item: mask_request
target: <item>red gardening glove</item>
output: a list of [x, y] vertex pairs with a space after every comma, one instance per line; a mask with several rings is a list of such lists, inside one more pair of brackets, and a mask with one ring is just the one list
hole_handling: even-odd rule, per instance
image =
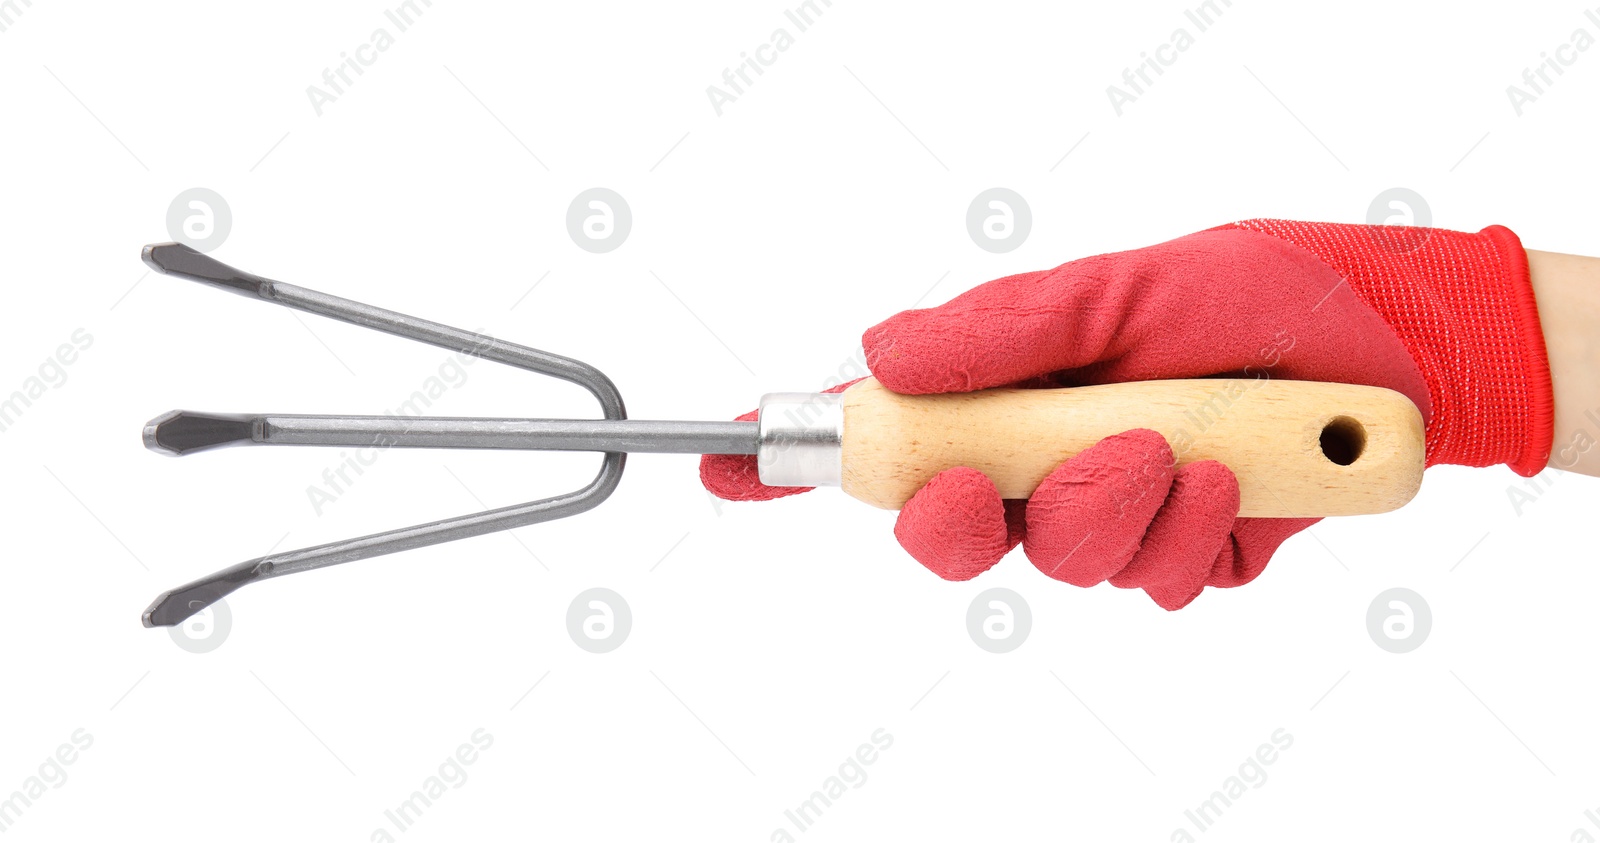
[[[1475, 233], [1252, 219], [1143, 249], [1097, 256], [986, 283], [939, 307], [903, 312], [868, 330], [862, 339], [870, 369], [887, 388], [906, 394], [958, 392], [1008, 385], [1063, 386], [1203, 376], [1269, 377], [1390, 387], [1412, 398], [1427, 419], [1427, 464], [1507, 465], [1527, 477], [1543, 468], [1551, 445], [1553, 395], [1524, 251], [1514, 233], [1497, 226]], [[1213, 460], [1178, 465], [1163, 436], [1136, 429], [1108, 438], [1057, 467], [1026, 501], [1002, 501], [989, 479], [971, 468], [952, 468], [931, 479], [902, 509], [894, 532], [910, 554], [945, 579], [967, 580], [992, 566], [1020, 541], [1032, 562], [1051, 577], [1085, 587], [1107, 580], [1119, 587], [1141, 587], [1169, 611], [1189, 604], [1205, 586], [1232, 587], [1254, 580], [1281, 542], [1317, 519], [1238, 519], [1238, 484], [1231, 471]], [[753, 457], [706, 456], [701, 479], [710, 491], [729, 500], [764, 500], [805, 490], [761, 486]]]

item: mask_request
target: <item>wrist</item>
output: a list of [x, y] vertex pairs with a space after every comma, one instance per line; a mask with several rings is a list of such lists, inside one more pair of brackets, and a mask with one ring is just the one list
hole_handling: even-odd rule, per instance
[[1547, 465], [1559, 469], [1600, 477], [1600, 450], [1593, 447], [1600, 438], [1600, 402], [1594, 391], [1595, 372], [1600, 370], [1600, 344], [1593, 339], [1594, 326], [1600, 325], [1600, 259], [1527, 250], [1530, 277], [1549, 362], [1554, 401], [1553, 442]]

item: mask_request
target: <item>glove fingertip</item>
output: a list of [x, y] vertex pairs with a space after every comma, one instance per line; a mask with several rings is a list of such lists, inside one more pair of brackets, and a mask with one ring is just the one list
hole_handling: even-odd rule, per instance
[[969, 580], [994, 566], [1015, 544], [1010, 541], [1005, 506], [993, 482], [981, 472], [964, 466], [942, 471], [920, 489], [901, 509], [894, 531], [897, 540], [910, 555], [941, 578], [953, 581]]
[[812, 487], [781, 487], [764, 485], [760, 481], [756, 457], [751, 455], [708, 454], [702, 456], [699, 469], [701, 482], [710, 493], [721, 499], [733, 501], [766, 501], [810, 491]]
[[902, 394], [928, 394], [966, 390], [969, 377], [965, 374], [957, 350], [946, 332], [926, 324], [925, 311], [912, 311], [899, 313], [865, 331], [861, 340], [868, 367], [879, 382], [892, 391]]
[[1174, 611], [1189, 604], [1200, 594], [1220, 552], [1227, 544], [1240, 505], [1238, 482], [1233, 472], [1220, 462], [1206, 460], [1182, 465], [1175, 471], [1172, 487], [1130, 564], [1110, 580], [1117, 587], [1142, 587], [1153, 601], [1168, 611]]
[[1063, 463], [1040, 484], [1029, 500], [1024, 548], [1031, 562], [1048, 576], [1081, 587], [1094, 586], [1128, 566], [1169, 491], [1173, 476], [1171, 448], [1161, 434], [1147, 429], [1135, 429], [1106, 438]]
[[[699, 476], [704, 487], [716, 497], [731, 501], [760, 501], [771, 500], [809, 491], [815, 487], [778, 487], [763, 485], [760, 480], [757, 459], [754, 455], [707, 454], [702, 456], [699, 466]], [[734, 418], [739, 422], [758, 421], [759, 410], [752, 410]], [[839, 392], [856, 381], [836, 386], [826, 392]]]

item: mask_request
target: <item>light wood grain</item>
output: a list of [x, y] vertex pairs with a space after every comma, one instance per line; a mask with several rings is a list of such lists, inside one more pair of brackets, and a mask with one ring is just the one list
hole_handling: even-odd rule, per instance
[[[1160, 431], [1172, 447], [1178, 463], [1210, 459], [1227, 464], [1239, 479], [1242, 517], [1300, 517], [1369, 514], [1397, 509], [1416, 495], [1424, 465], [1424, 427], [1418, 410], [1404, 395], [1382, 388], [1271, 379], [1210, 379], [1151, 381], [1051, 390], [994, 389], [970, 393], [917, 396], [896, 395], [869, 377], [844, 393], [843, 489], [855, 498], [885, 509], [897, 509], [938, 472], [960, 465], [980, 470], [994, 481], [1004, 499], [1024, 499], [1062, 462], [1109, 435], [1140, 427]], [[1337, 419], [1354, 420], [1364, 439], [1359, 456], [1349, 465], [1338, 465], [1323, 452], [1322, 431]]]

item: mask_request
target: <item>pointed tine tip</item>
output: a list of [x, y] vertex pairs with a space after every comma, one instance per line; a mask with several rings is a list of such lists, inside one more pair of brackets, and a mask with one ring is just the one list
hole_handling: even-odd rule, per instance
[[173, 590], [159, 595], [141, 615], [142, 625], [147, 628], [176, 626], [202, 609], [203, 605], [191, 609], [186, 605], [186, 601], [175, 600]]
[[191, 255], [200, 255], [197, 251], [186, 245], [174, 241], [165, 243], [149, 244], [143, 247], [141, 258], [143, 262], [153, 270], [159, 272], [166, 273], [172, 270], [176, 263], [184, 257]]
[[145, 425], [142, 436], [145, 446], [152, 451], [173, 456], [181, 456], [197, 451], [254, 441], [254, 417], [243, 415], [213, 414], [175, 410], [154, 418]]
[[144, 263], [153, 270], [165, 274], [197, 281], [246, 295], [258, 296], [269, 282], [259, 277], [235, 269], [185, 244], [174, 242], [145, 245], [141, 256]]
[[165, 610], [165, 604], [171, 593], [163, 593], [142, 613], [141, 618], [142, 625], [147, 628], [153, 628], [159, 626], [172, 626], [183, 619], [173, 620], [169, 619]]
[[268, 574], [271, 566], [255, 558], [216, 572], [208, 576], [160, 594], [142, 614], [141, 621], [145, 627], [174, 626], [214, 604], [242, 586]]
[[210, 603], [185, 599], [178, 593], [170, 591], [161, 593], [141, 615], [142, 625], [147, 628], [176, 626], [204, 609]]

